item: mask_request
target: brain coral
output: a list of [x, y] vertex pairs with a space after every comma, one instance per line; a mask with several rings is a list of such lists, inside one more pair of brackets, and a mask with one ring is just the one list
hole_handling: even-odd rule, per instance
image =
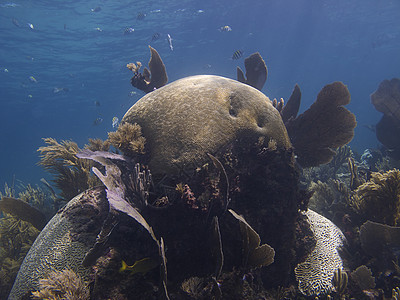
[[208, 160], [207, 153], [214, 153], [233, 141], [262, 136], [276, 141], [278, 147], [287, 148], [291, 147], [287, 132], [279, 113], [272, 105], [268, 97], [256, 89], [245, 84], [219, 76], [205, 75], [200, 75], [181, 79], [169, 84], [146, 95], [131, 107], [122, 119], [122, 123], [140, 124], [150, 150], [150, 161], [149, 166], [153, 173], [175, 172], [181, 168], [186, 168], [195, 164], [200, 164]]
[[46, 278], [51, 271], [56, 270], [60, 271], [64, 269], [69, 268], [81, 276], [87, 276], [88, 269], [85, 269], [82, 265], [83, 258], [95, 241], [98, 233], [92, 230], [99, 230], [108, 210], [104, 189], [102, 188], [95, 188], [84, 192], [73, 199], [60, 211], [55, 215], [41, 232], [29, 251], [22, 264], [9, 296], [9, 300], [17, 300], [21, 299], [23, 295], [30, 291], [39, 289], [39, 279]]
[[309, 210], [304, 214], [308, 217], [311, 229], [312, 230], [317, 241], [315, 248], [306, 259], [305, 261], [297, 265], [295, 269], [295, 273], [299, 288], [302, 293], [308, 296], [315, 296], [327, 293], [333, 289], [332, 281], [334, 273], [338, 268], [342, 269], [343, 267], [342, 260], [337, 249], [343, 245], [345, 238], [342, 232], [331, 221], [311, 210]]

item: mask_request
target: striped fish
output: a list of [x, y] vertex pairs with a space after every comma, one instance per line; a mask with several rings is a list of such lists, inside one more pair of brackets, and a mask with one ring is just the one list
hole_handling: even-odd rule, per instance
[[236, 60], [242, 57], [243, 55], [243, 51], [241, 50], [236, 50], [233, 54], [231, 58], [232, 60]]

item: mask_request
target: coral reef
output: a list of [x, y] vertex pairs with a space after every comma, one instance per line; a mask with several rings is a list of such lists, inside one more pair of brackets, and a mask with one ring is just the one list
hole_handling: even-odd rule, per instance
[[238, 66], [237, 69], [237, 79], [238, 81], [249, 85], [261, 91], [267, 79], [268, 70], [266, 65], [263, 59], [260, 54], [257, 52], [248, 57], [244, 60], [246, 73], [246, 78], [243, 72]]
[[[131, 84], [149, 93], [132, 106], [125, 115], [117, 131], [109, 134], [108, 141], [93, 140], [82, 150], [72, 141], [45, 140], [47, 147], [41, 147], [42, 165], [56, 176], [55, 181], [62, 189], [64, 199], [97, 183], [103, 183], [100, 187], [88, 189], [74, 198], [54, 216], [40, 234], [24, 260], [10, 295], [10, 300], [19, 299], [34, 289], [36, 297], [51, 298], [53, 291], [69, 286], [81, 286], [87, 296], [86, 283], [67, 273], [72, 271], [90, 286], [90, 298], [95, 299], [256, 299], [292, 298], [307, 296], [322, 296], [330, 293], [341, 298], [353, 292], [348, 282], [338, 250], [344, 243], [344, 235], [333, 223], [317, 213], [307, 209], [311, 193], [327, 206], [324, 212], [339, 220], [352, 244], [357, 246], [357, 238], [352, 237], [357, 229], [348, 213], [351, 189], [361, 170], [355, 160], [349, 163], [350, 173], [339, 175], [351, 154], [350, 148], [341, 147], [328, 167], [337, 181], [317, 182], [308, 190], [302, 189], [295, 157], [295, 150], [302, 164], [314, 165], [331, 160], [336, 148], [342, 146], [352, 138], [355, 121], [354, 116], [342, 106], [349, 103], [349, 94], [344, 85], [338, 82], [323, 88], [313, 106], [302, 115], [297, 116], [300, 100], [300, 89], [296, 86], [287, 104], [282, 100], [272, 102], [249, 84], [261, 89], [267, 77], [267, 69], [260, 55], [256, 53], [245, 61], [247, 79], [238, 68], [238, 75], [247, 85], [217, 76], [195, 76], [179, 80], [161, 88], [167, 81], [165, 68], [157, 52], [151, 47], [150, 69], [139, 74], [141, 63], [127, 65], [134, 73]], [[295, 148], [291, 144], [285, 125], [291, 132]], [[124, 154], [108, 152], [111, 145]], [[311, 158], [321, 151], [324, 155]]]
[[359, 186], [353, 199], [353, 205], [355, 209], [367, 219], [369, 220], [394, 226], [398, 226], [400, 222], [400, 170], [394, 169], [384, 173], [373, 172], [369, 181]]
[[355, 116], [343, 106], [350, 103], [350, 94], [346, 86], [340, 82], [335, 82], [325, 86], [319, 93], [316, 101], [312, 104], [310, 108], [296, 118], [286, 124], [289, 136], [298, 157], [297, 162], [304, 167], [316, 166], [317, 165], [327, 163], [334, 157], [335, 153], [334, 149], [344, 145], [351, 141], [354, 135], [354, 129], [356, 125]]
[[149, 63], [149, 67], [150, 71], [146, 68], [144, 68], [143, 74], [139, 73], [141, 66], [141, 62], [137, 62], [137, 64], [131, 63], [127, 64], [127, 68], [135, 73], [131, 80], [131, 85], [147, 93], [151, 92], [167, 84], [168, 79], [164, 63], [156, 50], [149, 45], [151, 56]]
[[39, 284], [40, 290], [33, 292], [32, 291], [33, 299], [44, 300], [59, 300], [63, 299], [74, 300], [90, 300], [90, 295], [89, 290], [84, 282], [80, 276], [73, 271], [69, 269], [65, 269], [61, 271], [51, 271], [46, 278], [40, 279]]
[[116, 132], [108, 132], [108, 142], [112, 145], [117, 149], [121, 150], [124, 154], [133, 158], [145, 153], [145, 145], [146, 139], [142, 135], [141, 128], [138, 124], [122, 123], [118, 128]]

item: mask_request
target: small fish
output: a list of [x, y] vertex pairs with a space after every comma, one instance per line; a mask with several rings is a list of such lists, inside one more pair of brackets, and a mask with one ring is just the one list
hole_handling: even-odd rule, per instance
[[158, 13], [162, 11], [160, 9], [156, 9], [149, 12], [154, 13]]
[[99, 117], [97, 118], [93, 121], [93, 126], [96, 126], [102, 123], [103, 121], [103, 119]]
[[231, 58], [232, 60], [236, 60], [242, 57], [243, 53], [243, 51], [241, 50], [236, 50], [233, 54]]
[[221, 32], [227, 32], [232, 31], [232, 28], [230, 26], [226, 25], [219, 28], [220, 33]]
[[376, 125], [368, 125], [364, 124], [366, 125], [361, 125], [366, 128], [372, 132], [374, 132], [375, 134], [376, 130]]
[[170, 49], [171, 49], [172, 52], [173, 50], [172, 39], [170, 35], [171, 34], [167, 34], [167, 37]]
[[101, 11], [101, 7], [99, 6], [96, 7], [91, 9], [91, 12], [100, 12]]
[[66, 92], [70, 91], [69, 90], [68, 88], [62, 87], [56, 87], [53, 89], [53, 93]]
[[137, 20], [143, 20], [146, 16], [146, 14], [142, 12], [139, 12], [137, 15]]
[[6, 67], [3, 71], [6, 73], [10, 72], [9, 71]]
[[102, 32], [103, 30], [99, 27], [93, 28], [97, 31]]
[[33, 30], [34, 29], [34, 25], [31, 23], [27, 23], [28, 27], [32, 29]]
[[133, 97], [134, 96], [137, 94], [135, 91], [131, 91], [129, 94], [129, 96]]
[[38, 82], [34, 76], [30, 76], [29, 79], [31, 82], [37, 83]]
[[147, 257], [137, 261], [131, 266], [128, 266], [125, 261], [122, 261], [122, 265], [120, 269], [119, 268], [119, 272], [123, 272], [127, 270], [131, 271], [132, 274], [139, 273], [146, 273], [160, 265], [159, 264], [156, 260]]
[[28, 98], [32, 98], [34, 97], [30, 94], [29, 93]]
[[12, 23], [17, 27], [21, 27], [19, 22], [16, 18], [12, 18]]
[[5, 8], [17, 7], [21, 5], [14, 3], [4, 3], [6, 4], [1, 4], [0, 7]]
[[128, 34], [132, 33], [136, 30], [134, 28], [128, 27], [126, 29], [125, 27], [124, 33], [125, 35]]
[[153, 42], [159, 39], [161, 35], [159, 35], [161, 34], [157, 32], [152, 35], [151, 42]]
[[101, 105], [101, 103], [100, 102], [96, 100], [95, 102], [94, 100], [94, 103], [96, 107], [100, 107]]
[[200, 9], [196, 12], [199, 13], [204, 13], [204, 10]]
[[116, 117], [113, 117], [112, 122], [112, 127], [114, 128], [118, 127], [119, 123], [119, 121], [118, 117], [114, 116]]

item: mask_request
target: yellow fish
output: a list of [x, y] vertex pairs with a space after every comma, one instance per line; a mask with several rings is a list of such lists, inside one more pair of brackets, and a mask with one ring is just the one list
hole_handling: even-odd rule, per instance
[[119, 272], [123, 272], [127, 270], [131, 270], [132, 274], [139, 273], [146, 273], [160, 265], [158, 261], [148, 257], [137, 261], [131, 266], [128, 266], [125, 261], [122, 260], [122, 265], [120, 269], [119, 268]]

